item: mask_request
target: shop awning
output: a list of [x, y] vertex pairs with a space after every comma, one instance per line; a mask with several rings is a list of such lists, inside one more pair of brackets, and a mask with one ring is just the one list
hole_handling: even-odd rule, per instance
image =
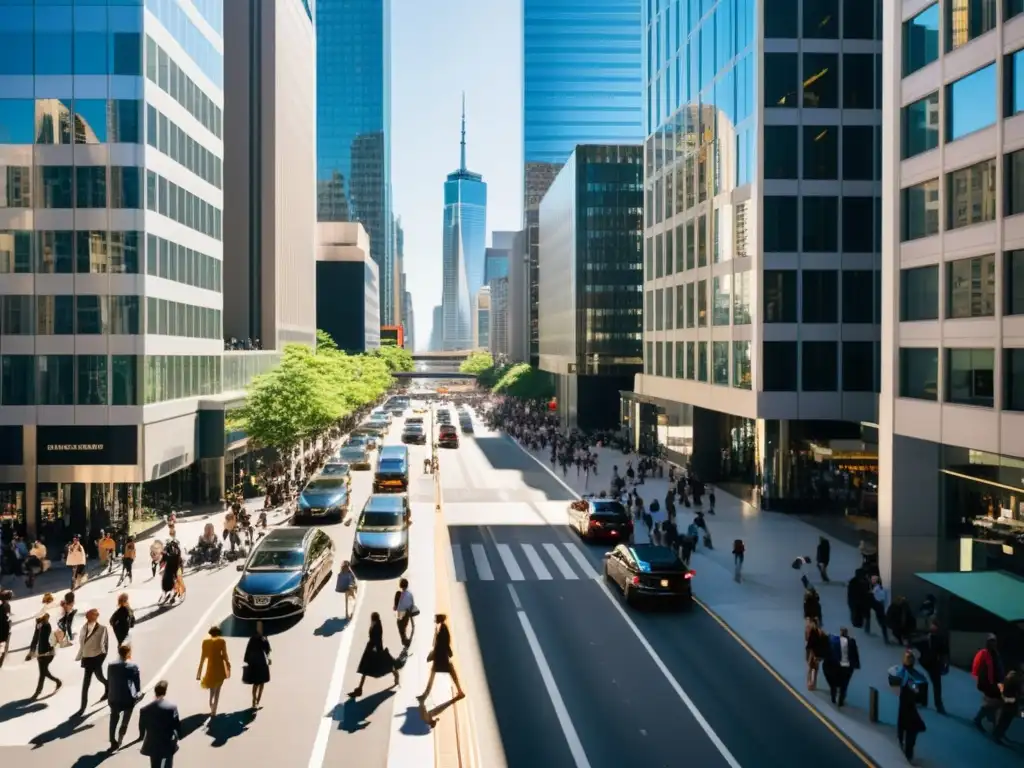
[[919, 573], [915, 575], [919, 578], [1008, 622], [1024, 621], [1024, 579], [1002, 571], [976, 571], [974, 572], [953, 572]]

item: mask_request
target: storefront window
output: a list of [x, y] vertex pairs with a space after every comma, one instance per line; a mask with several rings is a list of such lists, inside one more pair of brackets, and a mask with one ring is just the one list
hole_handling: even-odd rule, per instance
[[6, 542], [11, 540], [11, 535], [26, 536], [25, 495], [25, 489], [24, 484], [0, 484], [0, 537]]

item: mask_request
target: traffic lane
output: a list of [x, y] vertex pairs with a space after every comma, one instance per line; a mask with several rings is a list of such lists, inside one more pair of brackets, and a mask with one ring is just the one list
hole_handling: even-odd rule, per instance
[[[684, 615], [669, 613], [629, 610], [630, 616], [675, 678], [683, 683], [686, 692], [741, 765], [761, 766], [828, 765], [832, 768], [865, 768], [866, 763], [826, 727], [822, 720], [781, 684], [713, 618], [697, 606]], [[793, 647], [793, 653], [802, 654], [802, 647]]]
[[[542, 493], [547, 501], [571, 501], [576, 497], [543, 467], [506, 435], [494, 433], [482, 434], [475, 435], [463, 435], [458, 449], [442, 449], [442, 462], [445, 462], [445, 454], [467, 451], [471, 453], [480, 452], [484, 472], [494, 470], [505, 472], [513, 471], [519, 473], [522, 484], [526, 487]], [[458, 455], [455, 460], [461, 460], [468, 470], [472, 469], [473, 458]], [[442, 485], [445, 486], [443, 467], [442, 463]]]
[[[470, 622], [476, 639], [475, 653], [479, 655], [480, 663], [479, 675], [473, 673], [473, 666], [461, 663], [461, 658], [455, 658], [456, 670], [463, 675], [468, 675], [462, 682], [474, 712], [474, 722], [495, 723], [495, 738], [484, 740], [485, 732], [479, 733], [482, 764], [486, 766], [506, 765], [510, 768], [537, 768], [541, 766], [574, 766], [573, 757], [560, 726], [554, 705], [546, 694], [542, 677], [505, 584], [493, 582], [468, 582], [460, 585], [464, 600], [452, 601], [457, 610], [456, 629]], [[487, 691], [491, 712], [478, 712], [484, 705], [480, 691]], [[444, 684], [443, 678], [435, 684]]]
[[636, 755], [642, 755], [645, 766], [678, 767], [682, 751], [689, 763], [707, 768], [725, 768], [729, 765], [616, 609], [610, 605], [599, 581], [588, 580], [572, 582], [522, 582], [514, 585], [521, 604], [532, 625], [592, 768], [615, 768], [636, 763]]

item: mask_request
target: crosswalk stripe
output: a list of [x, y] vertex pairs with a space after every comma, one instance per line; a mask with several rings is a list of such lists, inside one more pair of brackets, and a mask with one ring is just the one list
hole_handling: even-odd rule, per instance
[[565, 542], [564, 547], [583, 573], [585, 577], [594, 579], [598, 578], [598, 574], [582, 551], [579, 550], [578, 546], [570, 542]]
[[501, 559], [512, 581], [523, 581], [525, 577], [516, 560], [509, 545], [505, 544], [496, 544]]
[[450, 566], [456, 582], [466, 582], [466, 569], [464, 557], [462, 549], [462, 545], [454, 544], [450, 547], [451, 557]]
[[568, 580], [578, 580], [577, 576], [556, 546], [551, 543], [544, 543], [543, 547], [549, 558], [553, 561], [563, 577]]
[[494, 575], [489, 563], [484, 545], [479, 543], [471, 544], [471, 550], [475, 567], [481, 580], [488, 581], [494, 580]]
[[543, 581], [552, 579], [552, 575], [540, 557], [533, 545], [529, 544], [521, 544], [521, 547], [526, 557], [537, 576], [538, 579]]

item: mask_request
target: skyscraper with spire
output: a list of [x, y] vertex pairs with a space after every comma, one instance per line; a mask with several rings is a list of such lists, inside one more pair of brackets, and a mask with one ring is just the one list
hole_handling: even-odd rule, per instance
[[443, 350], [464, 350], [472, 347], [472, 315], [478, 294], [484, 285], [484, 269], [485, 263], [487, 186], [480, 174], [467, 169], [465, 97], [463, 93], [459, 168], [448, 175], [444, 185], [442, 324], [441, 342]]

